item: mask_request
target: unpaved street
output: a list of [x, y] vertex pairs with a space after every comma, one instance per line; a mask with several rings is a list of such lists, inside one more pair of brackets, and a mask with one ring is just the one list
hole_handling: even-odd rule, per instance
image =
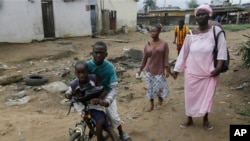
[[[143, 112], [143, 108], [147, 106], [148, 102], [145, 95], [145, 79], [140, 80], [135, 78], [136, 68], [128, 68], [119, 78], [119, 84], [118, 109], [120, 116], [124, 123], [124, 130], [130, 134], [134, 141], [214, 141], [229, 141], [229, 124], [248, 124], [249, 119], [236, 113], [236, 108], [240, 105], [247, 105], [250, 100], [250, 86], [237, 90], [231, 89], [242, 85], [242, 82], [250, 78], [250, 71], [241, 67], [242, 62], [239, 53], [239, 44], [245, 39], [242, 35], [250, 32], [250, 30], [245, 31], [233, 32], [227, 31], [227, 39], [231, 57], [230, 70], [221, 76], [220, 82], [218, 86], [215, 98], [214, 111], [210, 115], [211, 122], [214, 126], [213, 131], [207, 131], [202, 128], [202, 118], [194, 118], [195, 125], [186, 129], [180, 129], [179, 124], [185, 120], [184, 105], [184, 98], [183, 75], [181, 74], [176, 81], [169, 76], [168, 81], [171, 93], [169, 97], [165, 99], [163, 106], [159, 109], [151, 112]], [[68, 138], [68, 129], [73, 126], [75, 122], [80, 120], [79, 115], [73, 111], [68, 117], [67, 114], [68, 107], [59, 103], [63, 98], [63, 94], [59, 93], [49, 93], [44, 90], [40, 90], [39, 86], [30, 87], [25, 85], [24, 82], [19, 82], [0, 87], [0, 140], [3, 141], [28, 141], [66, 141]], [[0, 44], [0, 63], [7, 65], [9, 69], [0, 71], [1, 76], [8, 74], [22, 74], [24, 77], [32, 73], [36, 73], [49, 77], [49, 83], [56, 81], [63, 81], [67, 84], [74, 77], [73, 66], [74, 61], [78, 59], [90, 59], [91, 45], [102, 39], [86, 37], [78, 37], [74, 38], [60, 39], [53, 41], [36, 42], [27, 44]], [[105, 39], [110, 39], [129, 40], [129, 43], [121, 43], [108, 40], [104, 40], [108, 46], [108, 59], [112, 59], [126, 54], [126, 49], [143, 49], [145, 44], [150, 38], [150, 34], [141, 34], [137, 32], [131, 32], [127, 35], [122, 33], [114, 36], [106, 36]], [[26, 95], [30, 97], [30, 101], [24, 105], [7, 107], [4, 103], [9, 96], [22, 90], [26, 90]], [[160, 37], [169, 43], [171, 61], [177, 57], [177, 51], [172, 43], [173, 39], [173, 30], [162, 33]], [[114, 63], [117, 69], [124, 68], [119, 61]], [[69, 75], [67, 72], [63, 78], [62, 76], [65, 72], [70, 70]]]

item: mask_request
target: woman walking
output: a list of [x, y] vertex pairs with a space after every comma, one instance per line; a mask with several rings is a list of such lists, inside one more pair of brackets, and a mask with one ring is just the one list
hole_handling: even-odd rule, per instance
[[150, 102], [150, 107], [143, 110], [148, 112], [152, 111], [155, 107], [154, 102], [154, 98], [158, 98], [159, 106], [161, 106], [163, 102], [163, 98], [167, 96], [169, 93], [169, 89], [167, 83], [166, 77], [168, 77], [170, 69], [169, 68], [169, 50], [167, 42], [164, 41], [159, 38], [160, 33], [161, 29], [161, 26], [157, 25], [151, 28], [151, 33], [152, 41], [147, 42], [144, 48], [144, 53], [140, 69], [138, 73], [140, 75], [141, 72], [144, 68], [146, 73], [147, 97], [149, 98]]
[[216, 26], [212, 27], [208, 22], [209, 18], [212, 14], [212, 9], [207, 5], [201, 5], [195, 9], [196, 20], [199, 26], [191, 31], [189, 35], [186, 36], [182, 49], [179, 56], [178, 56], [173, 75], [176, 79], [178, 72], [184, 72], [184, 83], [185, 91], [184, 89], [185, 97], [185, 107], [187, 118], [187, 120], [180, 125], [181, 128], [185, 128], [192, 125], [193, 123], [192, 117], [199, 117], [203, 116], [203, 125], [205, 129], [210, 130], [214, 128], [210, 123], [208, 119], [208, 113], [212, 112], [213, 98], [215, 93], [221, 67], [222, 67], [223, 60], [227, 60], [227, 54], [226, 41], [224, 35], [220, 34], [218, 41], [218, 54], [217, 58], [218, 62], [216, 68], [214, 66], [213, 52], [215, 45], [215, 41], [214, 37], [213, 28], [215, 28], [216, 35], [221, 29]]

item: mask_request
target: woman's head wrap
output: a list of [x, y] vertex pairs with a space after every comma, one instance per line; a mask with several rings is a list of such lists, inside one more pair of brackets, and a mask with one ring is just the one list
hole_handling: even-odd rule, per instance
[[211, 17], [213, 12], [211, 7], [210, 6], [206, 4], [203, 4], [198, 7], [196, 8], [195, 9], [194, 13], [196, 17], [197, 10], [198, 11], [201, 10], [205, 10], [209, 15]]

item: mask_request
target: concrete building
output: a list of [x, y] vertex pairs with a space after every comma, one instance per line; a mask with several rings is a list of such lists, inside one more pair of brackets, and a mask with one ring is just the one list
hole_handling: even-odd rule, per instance
[[[191, 25], [196, 24], [195, 16], [194, 13], [194, 9], [178, 9], [174, 10], [170, 9], [157, 9], [155, 10], [151, 10], [146, 14], [148, 15], [143, 15], [140, 13], [138, 13], [138, 17], [137, 18], [138, 24], [152, 25], [157, 24], [158, 21], [160, 21], [162, 25], [177, 25], [179, 20], [181, 19], [185, 21], [185, 24], [189, 24]], [[236, 16], [237, 12], [239, 12], [241, 16], [239, 18], [239, 23], [249, 23], [250, 21], [249, 11], [246, 9], [242, 9], [238, 7], [232, 7], [234, 6], [230, 7], [212, 7], [213, 11], [213, 17], [211, 18], [215, 19], [218, 15], [221, 17], [219, 22], [223, 24], [235, 24], [236, 22]]]
[[[110, 26], [111, 29], [110, 30], [119, 30], [126, 26], [131, 30], [133, 30], [136, 28], [137, 18], [137, 4], [138, 0], [99, 0], [100, 4], [99, 2], [100, 9], [99, 7], [99, 15], [103, 15], [101, 16], [99, 16], [99, 20], [97, 20], [101, 22], [98, 24], [99, 30], [102, 26], [102, 31], [106, 33], [107, 33], [109, 29], [106, 29]], [[112, 17], [109, 22], [107, 16]], [[109, 13], [111, 15], [108, 15], [108, 11]]]
[[54, 38], [82, 36], [86, 36], [91, 35], [94, 33], [101, 33], [105, 31], [109, 32], [109, 30], [117, 30], [121, 29], [125, 25], [131, 29], [135, 29], [137, 20], [137, 9], [136, 4], [137, 0], [66, 0], [0, 0], [0, 24], [1, 28], [0, 33], [0, 42], [12, 42], [21, 43], [30, 42], [33, 40], [43, 40], [47, 38]]
[[70, 37], [75, 36], [81, 36], [90, 35], [91, 33], [90, 12], [85, 10], [85, 5], [89, 3], [85, 0], [77, 0], [69, 2], [61, 0], [51, 1], [53, 0], [0, 0], [0, 24], [1, 28], [0, 33], [0, 42], [30, 42], [33, 40], [42, 40], [46, 38]]

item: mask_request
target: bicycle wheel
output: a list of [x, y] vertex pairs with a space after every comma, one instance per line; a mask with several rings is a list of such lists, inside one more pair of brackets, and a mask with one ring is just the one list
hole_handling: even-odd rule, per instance
[[69, 141], [80, 141], [80, 137], [81, 133], [77, 132], [74, 133], [70, 136]]

